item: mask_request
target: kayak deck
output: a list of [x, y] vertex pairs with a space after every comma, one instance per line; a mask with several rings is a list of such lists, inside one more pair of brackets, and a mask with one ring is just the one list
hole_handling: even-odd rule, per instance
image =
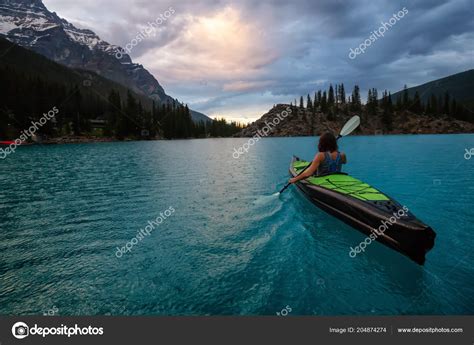
[[[364, 182], [344, 173], [338, 173], [324, 176], [313, 176], [306, 179], [310, 184], [328, 189], [365, 201], [385, 201], [390, 200], [386, 195]], [[311, 162], [301, 161], [295, 161], [293, 166], [298, 174]]]

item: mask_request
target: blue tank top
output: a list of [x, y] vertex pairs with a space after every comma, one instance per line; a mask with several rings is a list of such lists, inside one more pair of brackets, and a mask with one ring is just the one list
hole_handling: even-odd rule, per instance
[[328, 151], [323, 154], [325, 155], [325, 159], [321, 162], [317, 170], [316, 175], [324, 175], [337, 172], [341, 172], [342, 168], [341, 155], [339, 151], [338, 151], [335, 159], [332, 159], [331, 155]]

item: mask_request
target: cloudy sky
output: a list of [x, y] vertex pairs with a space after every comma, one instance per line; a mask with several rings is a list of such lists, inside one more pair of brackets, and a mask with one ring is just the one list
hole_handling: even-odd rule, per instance
[[[474, 2], [470, 0], [409, 0], [402, 2], [395, 0], [298, 0], [294, 1], [278, 0], [200, 0], [165, 1], [161, 0], [43, 0], [48, 9], [80, 27], [91, 29], [109, 43], [124, 46], [134, 38], [138, 32], [172, 8], [172, 14], [159, 26], [154, 34], [133, 48], [130, 55], [134, 61], [142, 64], [156, 77], [168, 94], [190, 104], [192, 108], [214, 117], [222, 116], [247, 122], [258, 118], [275, 103], [287, 103], [301, 95], [312, 94], [319, 88], [325, 88], [331, 83], [344, 83], [347, 90], [351, 90], [354, 84], [359, 84], [363, 93], [370, 87], [398, 91], [405, 84], [412, 86], [455, 73], [473, 68], [474, 22], [472, 17]], [[381, 27], [382, 22], [388, 23], [370, 43], [363, 53], [349, 57], [350, 49], [355, 49]]]

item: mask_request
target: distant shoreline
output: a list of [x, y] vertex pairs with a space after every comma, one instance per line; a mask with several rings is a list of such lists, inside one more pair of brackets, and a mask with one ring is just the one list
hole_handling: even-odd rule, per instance
[[98, 143], [126, 142], [135, 142], [158, 141], [166, 141], [189, 140], [216, 139], [229, 138], [233, 137], [220, 137], [198, 138], [176, 138], [172, 139], [160, 138], [138, 139], [134, 138], [119, 139], [111, 137], [96, 137], [74, 136], [69, 137], [63, 137], [46, 139], [36, 142], [29, 142], [21, 144], [20, 146], [52, 145], [75, 144]]
[[[250, 138], [252, 136], [237, 136], [235, 137], [214, 137], [208, 138], [164, 139], [160, 138], [148, 139], [127, 139], [121, 140], [114, 138], [106, 137], [108, 138], [86, 137], [60, 137], [62, 138], [44, 140], [41, 142], [25, 143], [19, 146], [57, 145], [72, 144], [106, 143], [119, 142], [131, 142], [154, 141], [171, 141], [217, 139], [227, 139]], [[474, 135], [474, 132], [458, 132], [454, 133], [394, 133], [380, 134], [376, 133], [372, 134], [362, 133], [352, 134], [351, 136], [363, 137], [365, 136], [369, 137], [376, 136], [405, 136], [428, 135]], [[261, 139], [272, 138], [293, 138], [314, 137], [318, 137], [318, 135], [300, 135], [282, 136], [278, 135], [274, 136], [261, 137]]]

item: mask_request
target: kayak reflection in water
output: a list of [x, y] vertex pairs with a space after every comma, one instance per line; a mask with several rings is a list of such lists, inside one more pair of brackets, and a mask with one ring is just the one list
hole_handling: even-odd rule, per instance
[[347, 158], [344, 152], [339, 152], [336, 137], [331, 133], [325, 133], [320, 138], [318, 146], [318, 152], [314, 158], [309, 168], [307, 169], [301, 174], [289, 180], [290, 183], [294, 183], [298, 181], [314, 175], [319, 176], [337, 172], [341, 172], [342, 164], [347, 164]]

